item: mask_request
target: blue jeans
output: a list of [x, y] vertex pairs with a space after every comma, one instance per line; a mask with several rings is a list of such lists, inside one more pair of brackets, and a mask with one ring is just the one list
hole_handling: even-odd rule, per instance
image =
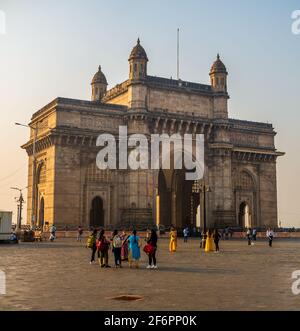
[[113, 250], [115, 261], [115, 265], [117, 266], [119, 265], [120, 267], [121, 263], [121, 248], [115, 248], [114, 246]]

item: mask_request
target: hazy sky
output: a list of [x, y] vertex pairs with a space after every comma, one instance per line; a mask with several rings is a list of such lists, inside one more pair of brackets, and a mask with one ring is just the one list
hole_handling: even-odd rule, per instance
[[111, 87], [128, 78], [128, 56], [139, 35], [150, 60], [148, 67], [148, 74], [167, 77], [176, 77], [176, 28], [181, 28], [181, 79], [209, 84], [209, 69], [219, 51], [229, 73], [228, 87], [231, 98], [229, 105], [229, 117], [272, 123], [278, 133], [276, 141], [277, 149], [287, 154], [278, 160], [278, 193], [279, 217], [283, 225], [292, 225], [300, 227], [300, 170], [299, 144], [300, 132], [298, 125], [300, 117], [300, 36], [291, 33], [291, 13], [300, 7], [300, 0], [216, 0], [177, 0], [121, 0], [99, 1], [0, 0], [0, 18], [5, 16], [5, 34], [0, 34], [0, 147], [1, 151], [0, 178], [0, 209], [17, 211], [14, 198], [18, 193], [10, 190], [11, 186], [25, 187], [27, 183], [27, 155], [19, 146], [28, 140], [28, 129], [14, 126], [15, 121], [29, 123], [31, 114], [58, 96], [81, 99], [90, 99], [90, 82], [100, 63]]

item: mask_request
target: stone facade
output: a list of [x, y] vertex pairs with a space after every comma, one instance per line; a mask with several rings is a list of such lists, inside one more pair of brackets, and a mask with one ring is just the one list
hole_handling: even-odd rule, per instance
[[[106, 79], [100, 68], [92, 80], [92, 101], [57, 98], [32, 116], [30, 139], [23, 147], [29, 155], [28, 178], [28, 223], [33, 219], [38, 226], [47, 223], [62, 227], [67, 225], [71, 228], [77, 226], [132, 227], [142, 228], [157, 221], [159, 212], [159, 222], [167, 226], [172, 224], [178, 227], [204, 225], [203, 193], [192, 193], [193, 182], [185, 181], [182, 170], [99, 170], [96, 165], [96, 156], [99, 150], [95, 142], [100, 133], [108, 133], [118, 136], [119, 125], [127, 125], [129, 133], [169, 133], [203, 133], [205, 137], [205, 172], [203, 181], [210, 187], [206, 200], [207, 226], [249, 226], [254, 227], [277, 226], [276, 158], [284, 154], [276, 150], [274, 144], [275, 132], [271, 124], [237, 120], [228, 118], [227, 70], [218, 56], [210, 71], [211, 85], [207, 85], [157, 77], [147, 75], [147, 56], [139, 41], [129, 57], [130, 74], [128, 80], [107, 91]], [[32, 212], [32, 197], [34, 208]]]

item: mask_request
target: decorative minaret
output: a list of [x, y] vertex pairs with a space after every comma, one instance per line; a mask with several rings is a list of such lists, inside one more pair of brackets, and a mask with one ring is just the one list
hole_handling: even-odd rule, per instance
[[219, 54], [217, 54], [217, 59], [213, 64], [211, 68], [210, 74], [211, 80], [211, 85], [216, 92], [227, 92], [227, 77], [228, 73], [225, 66], [221, 60]]
[[92, 89], [92, 95], [91, 100], [95, 102], [100, 102], [107, 90], [107, 86], [108, 84], [105, 76], [101, 70], [101, 66], [99, 66], [98, 71], [94, 76], [91, 83]]
[[140, 43], [140, 39], [138, 39], [137, 42], [136, 46], [133, 48], [128, 61], [129, 61], [130, 68], [129, 73], [129, 79], [132, 80], [143, 80], [146, 78], [147, 74], [147, 64], [148, 60], [147, 55], [144, 49], [141, 45]]
[[224, 119], [228, 117], [228, 102], [229, 96], [227, 92], [227, 79], [228, 73], [226, 68], [224, 64], [220, 59], [219, 53], [217, 59], [213, 64], [210, 71], [211, 85], [214, 92], [214, 118]]

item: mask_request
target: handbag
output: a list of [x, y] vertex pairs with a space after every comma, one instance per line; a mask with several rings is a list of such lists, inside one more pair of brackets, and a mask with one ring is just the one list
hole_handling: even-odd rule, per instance
[[155, 250], [155, 247], [150, 244], [146, 244], [144, 247], [144, 249], [143, 249], [146, 254], [153, 254]]

